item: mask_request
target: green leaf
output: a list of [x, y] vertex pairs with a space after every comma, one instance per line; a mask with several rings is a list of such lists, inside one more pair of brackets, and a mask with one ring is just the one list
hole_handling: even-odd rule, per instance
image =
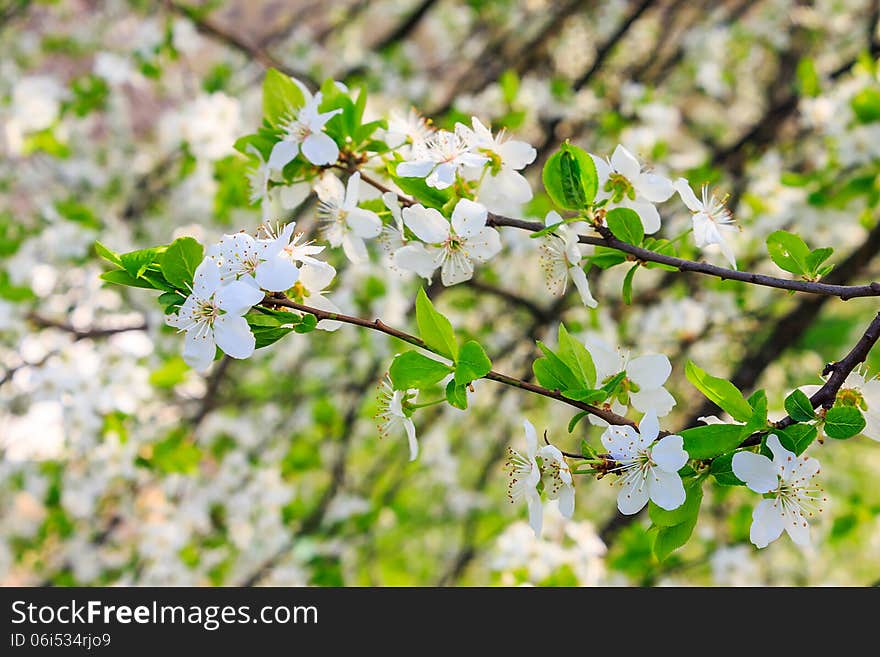
[[809, 268], [807, 264], [807, 259], [810, 254], [810, 250], [802, 239], [797, 235], [779, 229], [769, 235], [766, 241], [769, 254], [772, 261], [783, 270], [799, 275], [803, 275], [809, 272]]
[[619, 240], [638, 246], [642, 241], [644, 237], [644, 228], [641, 220], [638, 214], [632, 209], [620, 207], [608, 211], [606, 215], [606, 221], [610, 230]]
[[806, 261], [807, 270], [809, 274], [816, 274], [818, 271], [821, 264], [829, 257], [833, 254], [834, 249], [830, 247], [825, 247], [814, 250], [807, 256]]
[[[581, 411], [572, 417], [568, 425], [568, 433], [572, 433], [575, 428], [580, 421], [590, 414], [586, 411]], [[582, 440], [582, 445], [585, 444]]]
[[590, 404], [595, 404], [604, 400], [607, 398], [607, 394], [602, 390], [596, 390], [584, 388], [580, 388], [576, 389], [568, 389], [562, 390], [562, 395], [568, 398]]
[[798, 455], [802, 454], [818, 435], [818, 431], [815, 426], [807, 424], [795, 424], [780, 430], [773, 430], [779, 439], [781, 444], [787, 449]]
[[608, 269], [626, 261], [627, 257], [624, 252], [609, 247], [597, 246], [594, 251], [594, 254], [588, 258], [590, 263], [602, 269]]
[[437, 383], [452, 371], [452, 368], [415, 351], [407, 351], [395, 357], [388, 373], [396, 390], [407, 390], [413, 388], [420, 389], [429, 387]]
[[[272, 344], [293, 331], [293, 328], [284, 326], [285, 322], [273, 314], [252, 311], [244, 316], [255, 338], [255, 348], [261, 348]], [[292, 316], [293, 321], [298, 324], [300, 320], [300, 317]], [[291, 313], [284, 313], [291, 315]]]
[[684, 441], [684, 449], [692, 459], [710, 459], [735, 449], [742, 441], [743, 426], [739, 425], [723, 424], [713, 424], [711, 425], [699, 426], [683, 430], [679, 432]]
[[718, 484], [726, 486], [745, 486], [745, 482], [741, 480], [733, 473], [732, 464], [733, 453], [729, 453], [718, 457], [713, 460], [710, 468], [710, 472], [715, 478]]
[[413, 177], [404, 177], [395, 175], [394, 171], [389, 171], [390, 177], [401, 190], [406, 194], [416, 199], [425, 206], [434, 208], [440, 210], [453, 198], [452, 193], [449, 189], [445, 190], [441, 190], [428, 186], [424, 179]]
[[821, 81], [812, 58], [802, 58], [798, 64], [796, 72], [799, 94], [805, 97], [815, 97], [821, 95]]
[[596, 370], [591, 355], [582, 343], [571, 337], [564, 325], [560, 323], [558, 331], [558, 356], [574, 375], [584, 388], [592, 388], [596, 383]]
[[454, 379], [448, 382], [445, 392], [448, 403], [454, 407], [464, 410], [467, 408], [467, 394], [466, 385], [457, 384]]
[[480, 344], [472, 340], [465, 343], [460, 349], [455, 369], [455, 382], [460, 385], [465, 385], [476, 379], [483, 378], [491, 369], [491, 361], [488, 357]]
[[301, 334], [307, 333], [315, 330], [318, 322], [317, 318], [311, 314], [307, 313], [302, 315], [299, 322], [294, 324], [294, 331]]
[[99, 276], [101, 279], [114, 284], [149, 289], [165, 289], [161, 287], [156, 287], [151, 279], [147, 277], [140, 278], [136, 278], [123, 269], [106, 271]]
[[740, 391], [729, 381], [711, 376], [691, 361], [687, 361], [686, 370], [686, 378], [709, 399], [736, 420], [742, 422], [747, 422], [752, 418], [753, 410]]
[[625, 304], [630, 305], [632, 302], [632, 288], [634, 275], [640, 264], [637, 263], [631, 267], [625, 276], [622, 287], [622, 298]]
[[204, 249], [198, 241], [191, 237], [182, 237], [175, 240], [165, 251], [160, 260], [161, 271], [165, 279], [175, 288], [187, 291], [191, 289], [195, 270], [201, 263], [204, 257]]
[[286, 119], [305, 103], [304, 94], [297, 84], [287, 75], [273, 68], [268, 68], [263, 83], [263, 114], [268, 123], [274, 127], [280, 127]]
[[451, 324], [447, 318], [437, 311], [423, 289], [419, 289], [416, 300], [416, 318], [420, 336], [427, 346], [455, 362], [458, 358], [458, 345]]
[[551, 390], [568, 390], [564, 380], [559, 378], [550, 362], [548, 358], [540, 357], [533, 362], [532, 369], [539, 384], [544, 387]]
[[96, 241], [94, 245], [97, 254], [104, 259], [121, 268], [123, 266], [121, 261], [119, 255], [108, 248], [98, 241]]
[[853, 111], [860, 123], [867, 123], [880, 121], [880, 88], [874, 87], [868, 87], [856, 93], [852, 98], [850, 102]]
[[815, 418], [815, 413], [812, 405], [805, 393], [796, 388], [785, 400], [784, 405], [786, 411], [791, 418], [797, 422], [804, 422], [809, 421]]
[[741, 433], [743, 437], [747, 436], [757, 431], [760, 431], [766, 428], [768, 424], [768, 400], [765, 390], [758, 390], [750, 396], [747, 402], [753, 409], [752, 417], [749, 420], [742, 428]]
[[824, 430], [829, 437], [837, 439], [845, 439], [856, 435], [864, 429], [866, 422], [861, 412], [855, 406], [834, 406], [826, 412]]
[[582, 210], [592, 203], [597, 192], [598, 180], [595, 165], [590, 155], [583, 150], [566, 142], [545, 163], [542, 173], [542, 180], [545, 188], [551, 199], [558, 207], [571, 210]]
[[685, 484], [686, 500], [681, 506], [673, 510], [666, 510], [656, 505], [653, 501], [649, 502], [649, 517], [654, 525], [662, 527], [671, 527], [688, 521], [698, 515], [703, 495], [701, 480], [695, 479]]
[[162, 249], [154, 247], [134, 251], [120, 255], [119, 257], [122, 267], [132, 276], [136, 278], [140, 278], [151, 264], [158, 259], [162, 252]]
[[698, 513], [688, 518], [685, 522], [669, 527], [660, 527], [655, 539], [653, 547], [653, 551], [656, 558], [662, 562], [674, 551], [686, 544], [692, 534], [698, 518]]
[[556, 379], [564, 383], [560, 390], [571, 389], [575, 390], [582, 387], [577, 377], [568, 366], [556, 353], [551, 350], [540, 340], [536, 343], [546, 357]]

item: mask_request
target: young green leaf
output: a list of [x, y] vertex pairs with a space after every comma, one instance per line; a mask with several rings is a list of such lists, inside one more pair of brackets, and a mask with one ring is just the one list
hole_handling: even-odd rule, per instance
[[601, 269], [608, 269], [626, 261], [626, 254], [618, 250], [608, 247], [596, 246], [593, 255], [589, 257], [589, 262]]
[[654, 541], [653, 550], [654, 554], [658, 561], [663, 561], [674, 551], [686, 544], [692, 534], [698, 518], [698, 513], [688, 517], [685, 522], [669, 527], [660, 527]]
[[671, 527], [688, 521], [698, 515], [703, 495], [700, 479], [693, 479], [685, 485], [686, 499], [682, 505], [673, 510], [666, 510], [656, 505], [653, 501], [649, 502], [649, 517], [654, 525], [662, 527]]
[[162, 249], [155, 247], [138, 250], [123, 254], [119, 256], [122, 266], [129, 274], [135, 278], [140, 278], [146, 271], [148, 267], [160, 257]]
[[480, 344], [475, 341], [471, 340], [463, 345], [460, 349], [455, 369], [455, 382], [459, 385], [465, 385], [476, 379], [483, 378], [491, 369], [491, 362]]
[[97, 255], [120, 268], [123, 266], [121, 261], [119, 255], [114, 252], [105, 246], [101, 242], [97, 241], [94, 244]]
[[829, 437], [837, 439], [845, 439], [856, 435], [864, 429], [866, 422], [861, 412], [855, 406], [834, 406], [826, 412], [824, 430]]
[[624, 278], [622, 289], [622, 299], [625, 304], [631, 305], [632, 301], [632, 288], [634, 275], [639, 266], [638, 262], [630, 268]]
[[802, 454], [817, 436], [818, 432], [815, 426], [807, 424], [795, 424], [780, 430], [773, 430], [778, 437], [782, 446], [798, 455]]
[[566, 142], [545, 163], [542, 173], [542, 180], [545, 188], [552, 201], [559, 207], [570, 210], [584, 210], [594, 199], [597, 191], [598, 181], [595, 165], [590, 155], [581, 149]]
[[458, 345], [451, 324], [447, 318], [437, 311], [423, 289], [419, 289], [416, 300], [416, 318], [420, 336], [428, 346], [444, 356], [454, 361], [458, 359]]
[[389, 370], [389, 375], [396, 390], [405, 390], [413, 388], [420, 389], [429, 387], [437, 383], [452, 371], [452, 368], [415, 351], [407, 351], [395, 357]]
[[799, 389], [795, 389], [785, 400], [784, 407], [789, 416], [797, 422], [806, 422], [815, 418], [815, 414], [812, 404], [807, 396]]
[[198, 241], [191, 237], [181, 237], [172, 242], [162, 255], [159, 261], [164, 278], [174, 287], [188, 292], [192, 286], [195, 269], [201, 264], [204, 257], [204, 249]]
[[710, 424], [712, 425], [699, 426], [683, 430], [679, 432], [684, 441], [683, 447], [692, 459], [710, 459], [735, 449], [742, 441], [743, 427], [739, 425], [723, 424]]
[[570, 389], [575, 390], [582, 387], [577, 377], [568, 366], [556, 353], [551, 350], [541, 341], [537, 341], [537, 344], [545, 356], [553, 372], [555, 378], [561, 381], [563, 384], [560, 390]]
[[297, 84], [287, 75], [271, 67], [266, 73], [263, 83], [263, 114], [268, 123], [274, 127], [281, 127], [286, 119], [290, 118], [293, 113], [305, 103], [304, 94]]
[[454, 407], [464, 410], [467, 408], [467, 391], [465, 385], [457, 384], [454, 379], [449, 381], [446, 387], [445, 393], [448, 403]]
[[687, 361], [686, 370], [686, 378], [711, 401], [728, 413], [736, 420], [742, 422], [747, 422], [752, 418], [753, 410], [740, 391], [729, 381], [712, 376], [707, 373], [691, 361]]
[[596, 383], [596, 370], [591, 355], [584, 345], [569, 334], [564, 324], [560, 323], [558, 331], [558, 356], [585, 388], [593, 388]]
[[[568, 425], [568, 433], [572, 433], [579, 422], [590, 414], [586, 411], [581, 411], [572, 417]], [[586, 445], [585, 441], [582, 441], [582, 453], [583, 451], [583, 445]]]
[[769, 254], [774, 263], [782, 269], [798, 275], [803, 275], [809, 273], [809, 267], [806, 260], [810, 254], [810, 250], [800, 236], [782, 230], [778, 230], [770, 234], [766, 241]]
[[805, 262], [807, 269], [807, 273], [814, 275], [818, 274], [821, 265], [833, 253], [834, 249], [830, 247], [825, 247], [823, 248], [815, 249], [808, 255]]
[[710, 469], [710, 473], [714, 476], [718, 484], [726, 486], [743, 486], [746, 484], [733, 473], [732, 464], [733, 453], [728, 453], [713, 459]]
[[608, 227], [615, 236], [622, 241], [638, 246], [642, 241], [644, 237], [644, 228], [641, 220], [639, 216], [633, 209], [620, 207], [608, 211], [606, 215], [606, 220]]

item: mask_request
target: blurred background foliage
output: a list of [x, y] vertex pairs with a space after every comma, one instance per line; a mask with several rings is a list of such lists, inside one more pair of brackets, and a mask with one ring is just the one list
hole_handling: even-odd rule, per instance
[[[779, 275], [763, 246], [767, 234], [781, 227], [799, 233], [811, 247], [834, 246], [834, 282], [865, 282], [877, 278], [880, 118], [877, 0], [753, 1], [341, 0], [168, 2], [61, 0], [56, 2], [7, 0], [0, 3], [0, 116], [4, 154], [0, 168], [0, 577], [4, 584], [392, 585], [595, 584], [871, 584], [880, 580], [880, 446], [864, 437], [813, 446], [830, 501], [814, 529], [815, 547], [803, 553], [784, 538], [758, 553], [747, 540], [754, 495], [709, 485], [694, 540], [661, 565], [652, 556], [646, 518], [619, 518], [608, 481], [580, 480], [574, 520], [550, 512], [542, 539], [533, 537], [522, 508], [509, 505], [501, 465], [507, 445], [521, 443], [524, 416], [571, 449], [600, 431], [584, 424], [568, 435], [569, 409], [479, 381], [468, 412], [431, 408], [416, 415], [423, 456], [409, 464], [405, 440], [378, 439], [373, 420], [376, 387], [399, 345], [355, 328], [291, 337], [243, 362], [222, 360], [204, 377], [188, 370], [179, 355], [180, 342], [148, 295], [101, 285], [95, 238], [122, 252], [189, 234], [205, 240], [260, 223], [259, 210], [250, 206], [245, 163], [231, 145], [259, 123], [262, 71], [272, 65], [308, 82], [334, 78], [370, 89], [369, 116], [416, 108], [444, 128], [473, 115], [534, 144], [540, 156], [527, 171], [537, 193], [542, 161], [566, 138], [597, 154], [622, 143], [662, 172], [717, 184], [742, 229], [734, 244], [741, 268]], [[547, 293], [533, 241], [513, 230], [504, 234], [505, 251], [466, 285], [430, 291], [461, 334], [479, 338], [500, 370], [528, 377], [536, 340], [555, 335], [559, 320], [580, 337], [594, 333], [637, 353], [665, 352], [675, 366], [669, 385], [678, 403], [665, 428], [686, 427], [711, 410], [683, 377], [687, 358], [749, 391], [765, 386], [776, 417], [792, 388], [817, 382], [824, 363], [844, 355], [877, 310], [875, 300], [814, 298], [658, 270], [639, 271], [632, 306], [619, 298], [624, 271], [590, 272], [598, 310], [585, 309], [570, 293], [558, 300]], [[332, 297], [345, 311], [406, 328], [418, 281], [389, 270], [386, 253], [376, 248], [369, 263], [353, 266], [332, 254], [340, 273]], [[679, 235], [690, 219], [681, 209], [664, 213], [665, 236]], [[315, 238], [315, 205], [310, 201], [292, 218]], [[543, 218], [550, 203], [538, 193], [521, 216]], [[880, 351], [867, 361], [872, 374], [880, 370]], [[683, 241], [684, 257], [703, 257]]]

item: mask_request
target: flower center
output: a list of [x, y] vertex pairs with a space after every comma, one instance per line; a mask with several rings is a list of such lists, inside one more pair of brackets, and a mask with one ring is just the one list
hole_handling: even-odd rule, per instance
[[636, 197], [635, 190], [630, 180], [621, 174], [614, 172], [609, 175], [608, 180], [605, 185], [605, 191], [611, 193], [611, 201], [615, 203], [619, 203], [626, 197], [634, 201]]
[[862, 394], [859, 390], [852, 388], [844, 388], [839, 391], [837, 395], [836, 401], [844, 405], [856, 407], [866, 411], [868, 409], [867, 404]]

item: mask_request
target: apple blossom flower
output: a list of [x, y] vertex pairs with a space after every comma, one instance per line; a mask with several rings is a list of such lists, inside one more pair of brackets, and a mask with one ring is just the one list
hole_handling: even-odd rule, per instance
[[548, 287], [555, 296], [562, 296], [565, 292], [569, 277], [573, 281], [585, 306], [592, 308], [597, 307], [598, 303], [592, 296], [586, 274], [580, 264], [582, 257], [578, 237], [581, 232], [586, 230], [586, 224], [582, 222], [574, 222], [570, 224], [564, 224], [561, 216], [555, 211], [550, 211], [544, 220], [547, 226], [558, 225], [554, 232], [544, 236], [541, 246], [541, 265], [546, 277]]
[[429, 280], [436, 268], [441, 267], [441, 280], [446, 287], [471, 279], [473, 275], [474, 263], [486, 262], [500, 252], [502, 247], [499, 234], [495, 229], [486, 226], [488, 210], [480, 204], [467, 199], [460, 199], [453, 210], [451, 224], [438, 210], [417, 204], [404, 209], [402, 214], [405, 225], [423, 242], [412, 242], [394, 252], [393, 261], [398, 267], [414, 272]]
[[702, 186], [702, 200], [697, 198], [686, 179], [680, 177], [674, 184], [675, 189], [684, 203], [693, 214], [692, 218], [694, 235], [696, 246], [703, 248], [712, 244], [718, 245], [722, 253], [732, 267], [736, 270], [736, 261], [733, 252], [724, 235], [726, 233], [735, 233], [737, 229], [734, 224], [731, 213], [725, 206], [723, 200], [719, 200], [714, 196], [709, 196], [708, 185]]
[[300, 84], [301, 91], [306, 97], [305, 104], [283, 122], [284, 135], [280, 141], [275, 144], [269, 158], [268, 165], [271, 169], [282, 169], [301, 152], [308, 161], [316, 165], [326, 165], [334, 163], [338, 159], [339, 149], [334, 140], [324, 132], [325, 125], [334, 116], [342, 112], [342, 108], [322, 113], [318, 109], [322, 101], [322, 93], [318, 92], [313, 96]]
[[382, 222], [377, 213], [358, 207], [361, 173], [357, 172], [350, 176], [345, 188], [337, 177], [329, 173], [324, 175], [315, 187], [320, 200], [318, 214], [324, 223], [323, 234], [333, 247], [342, 246], [345, 253], [351, 262], [362, 262], [367, 260], [368, 256], [364, 240], [378, 236], [382, 229]]
[[488, 128], [481, 123], [477, 117], [472, 117], [472, 141], [477, 151], [489, 156], [489, 169], [482, 181], [479, 191], [479, 200], [491, 211], [501, 213], [514, 212], [523, 204], [531, 200], [533, 193], [528, 180], [519, 172], [535, 160], [537, 153], [536, 149], [527, 142], [509, 139], [503, 130], [494, 136]]
[[820, 501], [821, 488], [810, 488], [810, 480], [818, 474], [820, 467], [818, 460], [810, 457], [798, 456], [783, 447], [775, 433], [767, 437], [766, 443], [773, 455], [773, 460], [765, 456], [746, 451], [737, 452], [732, 459], [733, 473], [755, 492], [766, 496], [753, 510], [750, 540], [759, 548], [765, 547], [786, 531], [796, 544], [803, 547], [810, 544], [809, 526], [804, 515], [805, 511], [810, 517]]
[[[316, 260], [317, 264], [310, 263], [304, 263], [300, 270], [300, 276], [295, 288], [295, 296], [302, 297], [302, 303], [317, 309], [335, 313], [342, 313], [338, 306], [325, 296], [326, 289], [336, 275], [336, 270], [332, 265]], [[318, 322], [316, 328], [328, 331], [335, 331], [341, 326], [341, 322], [326, 319]]]
[[396, 110], [391, 111], [388, 118], [388, 126], [384, 134], [384, 139], [388, 146], [400, 153], [406, 160], [411, 150], [411, 146], [415, 144], [423, 144], [435, 131], [426, 119], [419, 114], [414, 108], [410, 108], [406, 115]]
[[220, 268], [212, 257], [206, 257], [195, 271], [192, 292], [182, 305], [177, 314], [166, 316], [166, 323], [186, 333], [183, 354], [184, 361], [196, 370], [205, 371], [213, 361], [217, 347], [230, 356], [239, 359], [249, 358], [255, 348], [255, 339], [243, 315], [263, 298], [263, 293], [256, 287], [239, 280], [234, 280], [222, 285]]
[[271, 239], [257, 239], [244, 232], [224, 235], [219, 242], [208, 249], [208, 256], [216, 261], [219, 267], [221, 284], [226, 284], [232, 281], [238, 281], [251, 286], [257, 290], [282, 291], [289, 289], [296, 281], [299, 275], [299, 270], [291, 260], [279, 256], [289, 241], [295, 226], [292, 222], [286, 226], [278, 237]]
[[251, 205], [260, 205], [263, 221], [267, 222], [282, 214], [283, 210], [291, 210], [297, 207], [305, 201], [311, 191], [311, 186], [305, 181], [298, 182], [291, 185], [276, 184], [271, 186], [270, 182], [275, 182], [276, 171], [269, 167], [259, 150], [249, 144], [247, 151], [256, 157], [257, 161], [246, 172], [250, 188], [250, 194], [249, 198]]
[[[654, 409], [659, 418], [667, 415], [677, 403], [664, 386], [671, 373], [671, 364], [664, 354], [646, 354], [630, 360], [628, 354], [611, 348], [605, 341], [595, 337], [588, 337], [584, 342], [593, 360], [597, 375], [597, 383], [604, 383], [621, 372], [625, 372], [626, 376], [621, 385], [627, 394], [628, 402], [637, 410], [644, 413]], [[611, 407], [614, 412], [621, 415], [626, 413], [628, 406], [616, 397], [612, 402]], [[590, 415], [589, 419], [592, 424], [603, 426], [607, 424], [603, 419]]]
[[544, 494], [551, 500], [559, 499], [559, 510], [564, 517], [571, 518], [574, 512], [575, 496], [571, 470], [562, 453], [558, 448], [552, 445], [545, 445], [538, 450], [537, 455], [541, 460], [540, 466], [541, 470]]
[[405, 245], [407, 241], [405, 233], [404, 223], [401, 204], [396, 193], [390, 191], [383, 193], [382, 198], [384, 205], [389, 211], [391, 215], [393, 223], [384, 226], [379, 239], [386, 251], [393, 252]]
[[508, 458], [504, 466], [509, 475], [508, 490], [507, 494], [512, 504], [524, 498], [528, 507], [529, 523], [536, 536], [540, 535], [543, 522], [543, 510], [540, 495], [537, 487], [542, 477], [541, 471], [536, 459], [538, 452], [537, 434], [534, 427], [528, 420], [524, 420], [526, 447], [526, 454], [524, 455], [508, 447]]
[[390, 434], [404, 430], [408, 439], [410, 455], [409, 460], [414, 461], [418, 457], [419, 449], [414, 423], [406, 407], [407, 402], [415, 400], [418, 394], [418, 390], [413, 389], [402, 391], [394, 389], [387, 375], [379, 385], [379, 391], [377, 400], [378, 408], [375, 418], [377, 422], [377, 427], [380, 437], [384, 437]]
[[[868, 375], [867, 369], [860, 369], [856, 368], [848, 375], [837, 394], [836, 399], [845, 404], [855, 406], [861, 411], [866, 423], [861, 434], [875, 441], [880, 442], [880, 379], [876, 375], [872, 377]], [[808, 398], [817, 392], [821, 386], [817, 385], [806, 385], [799, 388]]]
[[661, 227], [661, 218], [654, 204], [668, 200], [672, 196], [674, 189], [670, 180], [659, 175], [643, 171], [640, 162], [624, 147], [618, 144], [609, 161], [591, 154], [597, 169], [598, 183], [597, 201], [608, 200], [607, 208], [626, 207], [635, 211], [640, 216], [646, 234], [654, 234]]
[[489, 161], [488, 157], [474, 152], [474, 147], [469, 137], [470, 129], [458, 122], [453, 132], [442, 130], [435, 133], [423, 142], [414, 143], [409, 158], [397, 165], [396, 172], [398, 176], [425, 178], [426, 184], [437, 189], [446, 189], [454, 183], [457, 174], [465, 167], [482, 167]]
[[683, 438], [678, 435], [669, 435], [657, 441], [660, 429], [656, 411], [650, 410], [641, 420], [638, 431], [630, 425], [609, 425], [601, 436], [601, 440], [611, 457], [619, 465], [611, 471], [620, 475], [614, 484], [622, 486], [617, 498], [618, 509], [625, 515], [631, 515], [640, 511], [650, 500], [663, 509], [673, 510], [681, 506], [686, 498], [685, 490], [678, 472], [688, 460], [688, 454], [683, 448]]

